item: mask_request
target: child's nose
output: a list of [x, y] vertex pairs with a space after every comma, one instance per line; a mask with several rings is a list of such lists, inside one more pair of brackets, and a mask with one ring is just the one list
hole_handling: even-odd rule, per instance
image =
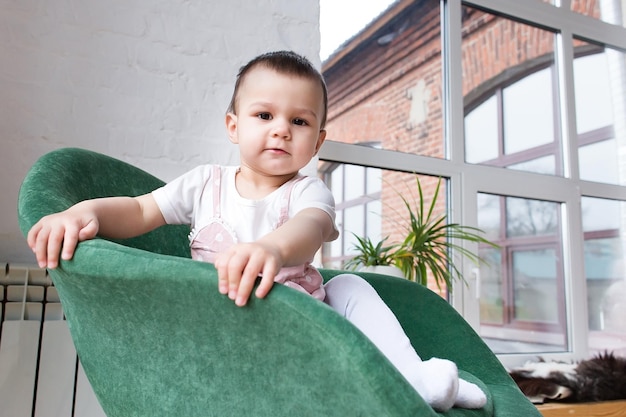
[[281, 118], [275, 118], [274, 121], [273, 132], [273, 136], [282, 138], [286, 139], [290, 137], [290, 125], [289, 121]]

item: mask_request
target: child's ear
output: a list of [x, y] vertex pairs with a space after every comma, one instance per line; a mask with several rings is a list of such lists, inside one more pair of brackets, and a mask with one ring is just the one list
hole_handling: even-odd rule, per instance
[[225, 121], [226, 127], [230, 141], [235, 144], [239, 143], [238, 142], [237, 120], [237, 116], [233, 113], [229, 112], [226, 114]]
[[318, 138], [315, 149], [315, 153], [316, 155], [324, 142], [326, 137], [326, 130], [320, 130]]

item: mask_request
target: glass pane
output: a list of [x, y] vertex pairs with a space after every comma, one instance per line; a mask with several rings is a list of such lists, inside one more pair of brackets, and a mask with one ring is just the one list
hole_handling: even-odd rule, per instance
[[531, 172], [554, 175], [562, 175], [561, 162], [557, 84], [554, 77], [555, 51], [555, 33], [464, 5], [462, 53], [464, 102], [465, 106], [465, 156], [467, 162], [496, 166]]
[[613, 200], [594, 198], [583, 197], [581, 201], [582, 214], [583, 218], [583, 230], [586, 232], [597, 232], [605, 230], [620, 230], [619, 220], [623, 211], [622, 203]]
[[344, 184], [344, 200], [352, 200], [361, 196], [364, 194], [365, 182], [365, 168], [360, 166], [352, 165], [345, 165], [344, 176], [344, 181], [348, 180]]
[[605, 141], [598, 142], [579, 147], [579, 169], [581, 179], [592, 181], [615, 184], [619, 183], [619, 170], [617, 157], [618, 147], [616, 142], [613, 138]]
[[613, 184], [626, 184], [625, 174], [620, 173], [620, 157], [626, 145], [626, 125], [623, 117], [615, 117], [615, 115], [623, 115], [626, 111], [626, 94], [624, 96], [626, 75], [626, 56], [623, 52], [578, 40], [576, 44], [577, 57], [574, 61], [574, 71], [576, 114], [579, 150], [579, 171], [581, 179]]
[[501, 235], [501, 225], [502, 211], [500, 205], [501, 200], [498, 196], [489, 194], [479, 193], [477, 197], [478, 211], [478, 222], [480, 225], [481, 230], [485, 231], [485, 238], [492, 240], [499, 239]]
[[606, 350], [612, 351], [619, 355], [626, 354], [626, 278], [624, 264], [624, 240], [626, 236], [624, 226], [626, 210], [626, 202], [594, 198], [582, 198], [583, 220], [583, 229], [585, 233], [584, 255], [587, 290], [589, 329], [589, 347], [592, 352], [600, 352]]
[[496, 249], [486, 246], [479, 248], [479, 252], [486, 262], [480, 266], [480, 335], [496, 353], [527, 353], [556, 352], [566, 350], [567, 346], [563, 266], [561, 261], [562, 243], [560, 228], [559, 203], [479, 193], [477, 197], [478, 207], [478, 227], [486, 231], [490, 240], [498, 244], [500, 248]]
[[[335, 53], [339, 52], [344, 44], [370, 23], [377, 16], [382, 13], [392, 4], [394, 0], [368, 0], [366, 4], [352, 0], [353, 1], [320, 0], [320, 59], [325, 60]], [[346, 20], [346, 16], [351, 17]]]
[[[504, 154], [512, 154], [530, 149], [555, 141], [554, 122], [555, 118], [551, 67], [536, 72], [517, 81], [510, 86], [503, 89], [504, 149]], [[548, 32], [547, 37], [552, 35]]]
[[481, 258], [488, 262], [490, 267], [481, 270], [480, 283], [480, 311], [481, 323], [486, 324], [504, 325], [504, 309], [502, 295], [504, 290], [503, 285], [503, 275], [501, 271], [501, 254], [499, 250], [488, 248], [484, 248], [478, 251]]
[[381, 228], [381, 222], [375, 219], [382, 219], [382, 205], [380, 200], [366, 203], [366, 217], [368, 220], [365, 225], [366, 231], [365, 235], [373, 241], [380, 240], [383, 235]]
[[616, 25], [624, 26], [624, 23], [622, 15], [622, 10], [624, 6], [623, 0], [571, 0], [571, 10], [578, 13]]
[[506, 200], [506, 229], [507, 237], [519, 237], [532, 236], [555, 235], [557, 231], [558, 223], [558, 207], [557, 203], [521, 198], [508, 197]]
[[344, 239], [348, 248], [351, 248], [357, 241], [354, 235], [361, 236], [365, 236], [364, 211], [364, 207], [360, 205], [348, 207], [343, 210], [344, 215], [343, 218], [344, 219], [343, 226], [346, 233]]
[[554, 175], [556, 172], [556, 164], [555, 157], [552, 155], [547, 156], [515, 164], [509, 165], [508, 168], [517, 170], [537, 173]]
[[557, 261], [555, 251], [551, 249], [541, 249], [539, 250], [517, 250], [512, 252], [514, 292], [514, 319], [517, 320], [550, 323], [558, 323], [558, 304], [554, 301], [558, 299], [557, 274]]
[[[576, 121], [578, 134], [592, 131], [613, 124], [613, 113], [611, 103], [611, 96], [607, 56], [599, 46], [598, 53], [579, 56], [574, 61], [575, 102], [576, 106]], [[592, 45], [582, 41], [577, 41], [577, 50], [589, 49]]]
[[366, 168], [366, 182], [367, 180], [366, 187], [367, 193], [373, 193], [380, 192], [382, 188], [382, 178], [380, 169], [370, 168]]
[[[439, 178], [394, 171], [360, 167], [347, 164], [329, 164], [321, 163], [320, 168], [322, 177], [331, 182], [336, 177], [344, 178], [344, 187], [333, 187], [332, 191], [350, 188], [354, 190], [363, 190], [365, 181], [375, 184], [367, 193], [350, 192], [351, 198], [346, 198], [340, 203], [336, 203], [337, 223], [340, 233], [340, 240], [344, 244], [334, 243], [328, 244], [323, 248], [322, 259], [324, 267], [343, 268], [346, 262], [358, 253], [355, 248], [357, 241], [354, 235], [370, 238], [374, 245], [386, 238], [384, 246], [398, 244], [404, 240], [408, 233], [407, 229], [410, 217], [403, 198], [409, 203], [412, 211], [416, 213], [419, 202], [419, 192], [417, 186], [417, 178], [419, 178], [424, 198], [424, 213], [429, 210]], [[444, 214], [447, 206], [446, 181], [442, 180], [432, 216], [437, 219]], [[429, 287], [438, 291], [436, 283], [429, 281]], [[343, 172], [340, 176], [335, 172]], [[362, 176], [364, 169], [366, 175]]]
[[498, 112], [496, 96], [494, 95], [467, 114], [464, 121], [465, 127], [466, 157], [466, 161], [470, 163], [477, 163], [498, 158]]
[[[350, 40], [338, 54], [323, 63], [322, 70], [328, 87], [329, 113], [326, 127], [328, 140], [354, 144], [374, 144], [384, 149], [445, 159], [444, 128], [443, 120], [440, 1], [425, 1], [421, 2], [408, 2], [403, 5], [396, 2], [387, 16], [380, 16], [368, 26], [371, 30], [368, 36], [365, 30], [356, 36], [352, 44]], [[356, 8], [362, 8], [362, 2]]]
[[344, 182], [343, 169], [334, 169], [329, 173], [330, 179], [326, 181], [329, 188], [332, 190], [336, 205], [344, 202]]

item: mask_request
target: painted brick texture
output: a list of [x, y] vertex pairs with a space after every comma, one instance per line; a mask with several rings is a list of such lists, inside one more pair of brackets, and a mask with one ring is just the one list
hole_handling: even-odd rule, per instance
[[167, 181], [198, 164], [208, 162], [237, 163], [236, 149], [227, 142], [223, 121], [237, 69], [255, 55], [269, 50], [292, 49], [304, 54], [319, 66], [319, 5], [317, 1], [264, 0], [256, 2], [234, 1], [167, 0], [155, 2], [149, 0], [73, 1], [7, 1], [0, 3], [0, 126], [2, 149], [0, 153], [0, 261], [31, 262], [30, 254], [18, 229], [15, 210], [19, 185], [27, 170], [41, 154], [60, 147], [78, 146], [109, 154], [134, 164]]

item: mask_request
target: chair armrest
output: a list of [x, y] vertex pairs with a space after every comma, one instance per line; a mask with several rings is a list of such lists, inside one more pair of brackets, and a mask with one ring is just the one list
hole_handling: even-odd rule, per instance
[[[493, 353], [465, 320], [447, 301], [424, 286], [407, 280], [373, 273], [357, 273], [373, 286], [398, 319], [419, 355], [424, 359], [435, 357], [446, 358], [455, 362], [459, 368], [474, 374], [486, 383], [493, 382], [508, 382], [508, 375]], [[342, 271], [325, 271], [324, 275], [329, 277], [336, 275]], [[502, 378], [502, 371], [506, 377]]]
[[[460, 370], [470, 373], [487, 386], [493, 399], [494, 416], [500, 417], [535, 416], [540, 417], [540, 413], [522, 393], [495, 355], [465, 320], [447, 301], [424, 286], [404, 279], [372, 273], [360, 273], [356, 273], [369, 282], [376, 290], [384, 301], [393, 311], [418, 354], [424, 359], [434, 357], [445, 358], [454, 361]], [[444, 415], [472, 415], [479, 410], [465, 410], [453, 409]], [[323, 277], [327, 280], [346, 271], [322, 270]]]
[[[62, 211], [83, 200], [113, 196], [136, 196], [148, 193], [163, 185], [163, 181], [140, 169], [117, 159], [97, 153], [77, 148], [62, 148], [41, 156], [29, 171], [22, 183], [18, 199], [18, 214], [19, 224], [23, 234], [27, 234], [29, 229], [40, 219], [46, 215]], [[190, 258], [187, 236], [190, 228], [185, 225], [167, 225], [146, 234], [134, 238], [115, 241], [126, 246], [135, 247], [153, 252]]]

